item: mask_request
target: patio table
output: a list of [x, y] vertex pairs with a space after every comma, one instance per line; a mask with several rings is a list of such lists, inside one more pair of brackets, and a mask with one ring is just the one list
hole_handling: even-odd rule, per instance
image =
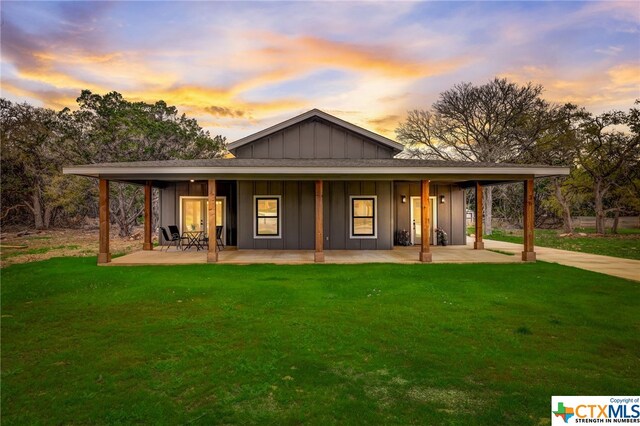
[[185, 231], [182, 236], [186, 236], [188, 240], [187, 246], [183, 250], [187, 250], [195, 246], [198, 251], [202, 248], [203, 248], [201, 244], [200, 243], [200, 238], [203, 233], [203, 231]]

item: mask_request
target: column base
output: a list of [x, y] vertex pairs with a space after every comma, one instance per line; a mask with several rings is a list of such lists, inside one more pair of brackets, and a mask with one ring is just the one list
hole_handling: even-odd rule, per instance
[[430, 252], [420, 252], [420, 256], [419, 258], [421, 262], [432, 262], [432, 253]]
[[482, 241], [475, 241], [474, 244], [474, 249], [479, 250], [485, 249], [484, 248], [484, 242]]
[[532, 251], [528, 252], [527, 251], [523, 251], [522, 254], [522, 260], [526, 262], [535, 262], [536, 260], [536, 252]]
[[99, 253], [97, 263], [100, 264], [105, 264], [111, 262], [111, 253]]
[[207, 263], [217, 263], [218, 261], [218, 252], [216, 251], [209, 251], [211, 252], [207, 252]]
[[315, 252], [314, 255], [314, 262], [319, 263], [321, 263], [325, 261], [325, 259], [324, 252]]
[[151, 243], [143, 243], [143, 250], [153, 250], [153, 244]]

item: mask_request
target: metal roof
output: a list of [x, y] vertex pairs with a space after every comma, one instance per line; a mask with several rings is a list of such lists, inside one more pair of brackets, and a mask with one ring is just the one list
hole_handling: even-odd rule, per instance
[[496, 163], [457, 162], [434, 160], [405, 159], [249, 159], [226, 158], [220, 159], [174, 160], [91, 164], [65, 167], [63, 173], [128, 181], [138, 181], [146, 179], [161, 180], [178, 180], [216, 178], [237, 179], [307, 179], [312, 178], [337, 179], [376, 178], [386, 179], [438, 177], [458, 180], [493, 179], [516, 180], [523, 176], [539, 177], [569, 174], [569, 168], [540, 165]]

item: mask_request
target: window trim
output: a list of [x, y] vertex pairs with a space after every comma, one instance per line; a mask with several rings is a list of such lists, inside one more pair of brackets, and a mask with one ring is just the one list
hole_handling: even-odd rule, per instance
[[[377, 195], [351, 195], [349, 198], [349, 239], [377, 239], [377, 229], [378, 225], [377, 214], [378, 210]], [[354, 200], [359, 200], [357, 199], [373, 200], [373, 235], [354, 235], [354, 231], [353, 227], [354, 221]]]
[[[253, 195], [253, 235], [254, 239], [282, 239], [282, 195]], [[266, 234], [258, 234], [258, 199], [277, 199], [277, 216], [275, 216], [277, 219], [277, 227], [278, 233], [276, 234], [264, 235]]]

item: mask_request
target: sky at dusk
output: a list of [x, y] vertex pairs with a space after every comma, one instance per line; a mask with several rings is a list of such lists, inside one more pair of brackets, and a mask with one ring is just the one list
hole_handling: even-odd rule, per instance
[[54, 108], [72, 107], [83, 88], [102, 94], [116, 90], [128, 99], [152, 102], [162, 99], [198, 121], [203, 127], [232, 141], [314, 107], [390, 137], [409, 109], [430, 107], [441, 92], [464, 80], [480, 85], [499, 75], [520, 83], [531, 81], [545, 86], [544, 97], [551, 102], [575, 102], [596, 113], [615, 108], [627, 110], [640, 95], [640, 2], [182, 2], [1, 2], [1, 88], [3, 98]]

